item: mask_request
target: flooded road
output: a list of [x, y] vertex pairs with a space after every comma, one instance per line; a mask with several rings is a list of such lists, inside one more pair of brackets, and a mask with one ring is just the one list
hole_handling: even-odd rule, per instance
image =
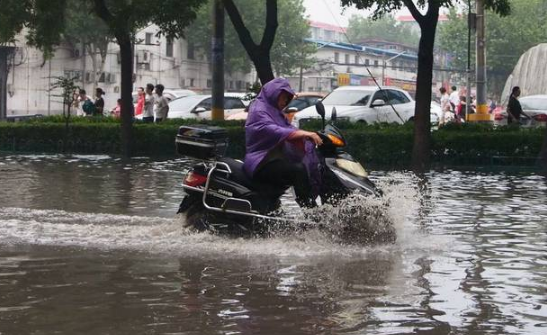
[[394, 223], [399, 237], [395, 244], [370, 246], [340, 245], [321, 232], [313, 231], [268, 239], [233, 239], [186, 231], [175, 214], [182, 194], [180, 183], [188, 162], [181, 160], [154, 162], [144, 158], [125, 162], [105, 156], [58, 157], [54, 156], [0, 156], [0, 334], [445, 334], [547, 334], [547, 181], [533, 173], [510, 174], [487, 172], [446, 171], [429, 173], [424, 182], [407, 173], [373, 172], [372, 176], [381, 186], [390, 202], [386, 213]]

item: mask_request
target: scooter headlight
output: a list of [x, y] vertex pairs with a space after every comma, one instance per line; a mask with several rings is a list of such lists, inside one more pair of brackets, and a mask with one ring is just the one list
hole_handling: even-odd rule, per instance
[[369, 176], [363, 166], [359, 163], [344, 159], [336, 159], [336, 165], [340, 168], [348, 172], [360, 177], [365, 178]]

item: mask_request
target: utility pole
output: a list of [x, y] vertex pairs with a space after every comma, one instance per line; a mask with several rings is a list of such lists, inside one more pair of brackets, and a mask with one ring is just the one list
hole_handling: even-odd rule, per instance
[[470, 114], [471, 98], [471, 32], [476, 30], [476, 14], [471, 12], [471, 0], [468, 0], [468, 35], [467, 58], [467, 66], [466, 73], [467, 77], [466, 98], [466, 106], [465, 111], [464, 120], [468, 121], [468, 115]]
[[213, 25], [212, 54], [212, 120], [224, 120], [224, 6], [222, 0], [214, 0], [212, 18]]
[[0, 120], [3, 120], [7, 118], [7, 84], [9, 68], [8, 63], [8, 58], [14, 50], [15, 48], [12, 47], [0, 46]]
[[488, 107], [486, 101], [486, 68], [485, 45], [485, 11], [484, 0], [476, 0], [476, 9], [477, 13], [476, 18], [477, 29], [476, 48], [476, 83], [477, 91], [476, 102], [477, 100], [476, 112], [470, 119], [470, 121], [484, 122], [485, 121], [491, 121], [492, 117], [488, 112]]

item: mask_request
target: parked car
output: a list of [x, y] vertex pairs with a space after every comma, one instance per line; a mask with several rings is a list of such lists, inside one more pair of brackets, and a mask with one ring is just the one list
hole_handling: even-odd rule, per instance
[[[339, 119], [355, 122], [378, 123], [378, 122], [399, 123], [401, 124], [413, 120], [414, 114], [415, 102], [406, 91], [395, 87], [385, 87], [379, 88], [375, 86], [343, 86], [334, 90], [322, 100], [326, 110], [326, 118], [329, 119], [334, 106], [337, 111], [337, 115]], [[295, 115], [293, 125], [298, 127], [310, 119], [319, 118], [314, 107], [308, 107]], [[438, 122], [438, 115], [433, 111], [431, 118], [433, 122]]]
[[[169, 104], [169, 110], [168, 117], [169, 119], [176, 118], [188, 118], [208, 120], [211, 120], [212, 99], [211, 95], [193, 95], [173, 100]], [[241, 98], [226, 93], [224, 101], [224, 113], [226, 117], [244, 110], [245, 106]]]
[[[314, 106], [318, 101], [324, 97], [324, 94], [316, 92], [305, 92], [301, 93], [297, 93], [297, 98], [293, 99], [289, 105], [289, 108], [294, 107], [299, 111], [311, 106]], [[247, 115], [248, 110], [235, 114], [231, 115], [225, 119], [229, 120], [246, 120], [248, 113]], [[288, 117], [292, 118], [293, 116], [291, 115]]]
[[[525, 115], [521, 115], [521, 124], [526, 127], [545, 127], [547, 123], [547, 95], [533, 95], [520, 98], [519, 101]], [[507, 125], [508, 114], [505, 106], [504, 108], [494, 111], [494, 125]], [[526, 115], [531, 117], [527, 119]]]

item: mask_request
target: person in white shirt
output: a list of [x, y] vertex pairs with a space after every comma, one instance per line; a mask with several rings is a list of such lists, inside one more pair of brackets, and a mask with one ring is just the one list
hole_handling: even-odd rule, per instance
[[452, 91], [450, 95], [449, 100], [451, 106], [451, 110], [454, 112], [456, 108], [459, 104], [460, 102], [460, 98], [459, 93], [456, 86], [452, 86], [451, 89]]
[[79, 91], [77, 95], [78, 96], [74, 98], [74, 103], [73, 107], [77, 108], [76, 109], [76, 115], [79, 116], [87, 116], [88, 114], [83, 110], [83, 106], [86, 100], [92, 101], [92, 98], [85, 93], [87, 92], [83, 89], [79, 89]]
[[447, 117], [447, 113], [451, 113], [450, 99], [449, 95], [444, 87], [441, 87], [439, 90], [441, 94], [440, 102], [441, 108], [441, 117], [439, 121], [439, 126], [442, 126], [446, 121]]
[[167, 118], [168, 112], [169, 111], [168, 100], [165, 96], [163, 96], [164, 87], [162, 84], [158, 84], [155, 88], [156, 95], [155, 102], [155, 106], [154, 110], [156, 118], [155, 121], [157, 123], [161, 122], [165, 119]]
[[153, 123], [154, 121], [154, 112], [155, 98], [153, 94], [154, 86], [153, 84], [147, 84], [146, 86], [145, 93], [146, 93], [144, 106], [143, 117], [143, 121], [146, 123]]

